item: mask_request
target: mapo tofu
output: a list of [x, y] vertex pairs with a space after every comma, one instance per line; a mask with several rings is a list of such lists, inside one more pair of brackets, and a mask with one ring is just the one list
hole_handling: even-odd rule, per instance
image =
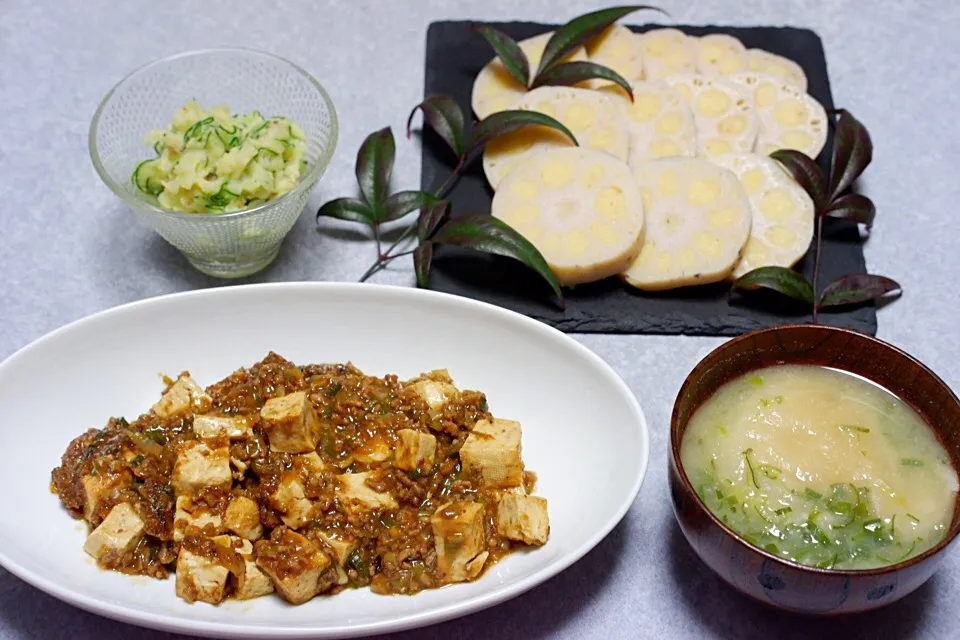
[[92, 429], [73, 440], [52, 473], [52, 487], [72, 515], [87, 522], [91, 531], [83, 548], [103, 569], [162, 578], [175, 571], [176, 594], [187, 601], [216, 604], [227, 598], [248, 599], [274, 593], [298, 605], [316, 596], [366, 586], [381, 594], [407, 594], [477, 578], [489, 567], [516, 549], [545, 544], [549, 533], [546, 499], [533, 496], [536, 477], [521, 460], [521, 424], [492, 417], [484, 393], [458, 389], [445, 371], [434, 371], [402, 383], [396, 376], [371, 377], [348, 364], [298, 366], [271, 352], [264, 360], [204, 389], [187, 371], [169, 383], [158, 403], [134, 421], [114, 417], [103, 429]]

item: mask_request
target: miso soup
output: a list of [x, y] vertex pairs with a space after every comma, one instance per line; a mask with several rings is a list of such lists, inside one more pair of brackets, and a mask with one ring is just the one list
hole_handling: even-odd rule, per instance
[[824, 568], [867, 569], [893, 564], [921, 553], [940, 542], [950, 525], [959, 480], [947, 453], [932, 430], [912, 408], [879, 386], [852, 374], [818, 366], [782, 365], [761, 369], [725, 384], [693, 414], [680, 445], [682, 465], [698, 494], [713, 513], [752, 545], [803, 564]]

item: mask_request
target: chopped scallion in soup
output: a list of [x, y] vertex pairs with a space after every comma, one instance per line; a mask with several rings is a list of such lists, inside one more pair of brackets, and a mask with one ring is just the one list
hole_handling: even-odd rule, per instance
[[681, 448], [682, 466], [707, 508], [748, 542], [769, 552], [813, 567], [845, 569], [868, 569], [889, 565], [919, 554], [939, 543], [950, 526], [958, 484], [957, 472], [932, 430], [912, 408], [880, 387], [851, 374], [818, 366], [781, 365], [758, 370], [727, 383], [695, 412], [685, 432]]

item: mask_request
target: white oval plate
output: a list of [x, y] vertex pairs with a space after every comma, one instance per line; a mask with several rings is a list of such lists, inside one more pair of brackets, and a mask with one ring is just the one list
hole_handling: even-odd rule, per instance
[[[620, 521], [638, 493], [648, 462], [648, 434], [644, 415], [626, 384], [597, 356], [563, 333], [518, 314], [464, 298], [407, 288], [327, 283], [291, 283], [226, 287], [155, 298], [115, 308], [68, 325], [25, 347], [0, 365], [0, 409], [2, 413], [0, 485], [8, 488], [0, 498], [0, 563], [22, 579], [64, 601], [93, 612], [130, 623], [189, 634], [246, 638], [352, 637], [424, 626], [479, 610], [522, 593], [563, 570], [588, 552]], [[154, 402], [162, 389], [161, 375], [188, 370], [204, 386], [262, 358], [270, 349], [300, 364], [351, 361], [368, 374], [406, 377], [437, 368], [447, 368], [459, 386], [486, 392], [493, 415], [522, 422], [524, 462], [539, 474], [538, 493], [548, 499], [552, 533], [544, 548], [509, 556], [475, 581], [409, 596], [380, 596], [357, 589], [292, 608], [276, 596], [219, 605], [187, 604], [175, 596], [173, 579], [162, 581], [99, 570], [82, 549], [86, 526], [70, 517], [49, 489], [50, 474], [71, 439], [90, 427], [102, 427], [111, 416], [136, 417]]]

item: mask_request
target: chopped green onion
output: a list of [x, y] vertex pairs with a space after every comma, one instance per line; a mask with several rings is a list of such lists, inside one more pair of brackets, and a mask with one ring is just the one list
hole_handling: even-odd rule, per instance
[[332, 397], [337, 395], [343, 388], [341, 382], [333, 382], [325, 388], [324, 392], [327, 396]]
[[863, 523], [863, 529], [872, 533], [875, 533], [882, 529], [883, 525], [881, 518], [873, 518]]
[[820, 500], [823, 496], [819, 493], [809, 488], [805, 488], [804, 494], [808, 498], [812, 500]]
[[759, 485], [757, 481], [755, 472], [752, 463], [750, 459], [750, 454], [752, 454], [753, 450], [752, 448], [749, 448], [742, 453], [745, 460], [749, 470], [751, 478], [752, 483], [755, 488], [759, 489]]
[[363, 577], [368, 577], [368, 573], [366, 564], [361, 557], [359, 553], [355, 551], [354, 553], [350, 555], [347, 561], [347, 564]]
[[764, 381], [762, 377], [755, 375], [753, 375], [749, 377], [748, 376], [747, 381], [749, 384], [758, 386], [764, 384]]
[[842, 429], [849, 431], [855, 431], [863, 433], [869, 433], [871, 429], [857, 425], [841, 424], [838, 426]]
[[776, 466], [767, 464], [762, 464], [758, 467], [762, 473], [769, 478], [775, 480], [779, 478], [783, 471], [782, 469]]
[[905, 559], [911, 555], [916, 548], [916, 544], [919, 539], [918, 539], [913, 541], [913, 542], [906, 552], [897, 558], [889, 558], [879, 554], [877, 554], [877, 557], [891, 564], [895, 564]]

